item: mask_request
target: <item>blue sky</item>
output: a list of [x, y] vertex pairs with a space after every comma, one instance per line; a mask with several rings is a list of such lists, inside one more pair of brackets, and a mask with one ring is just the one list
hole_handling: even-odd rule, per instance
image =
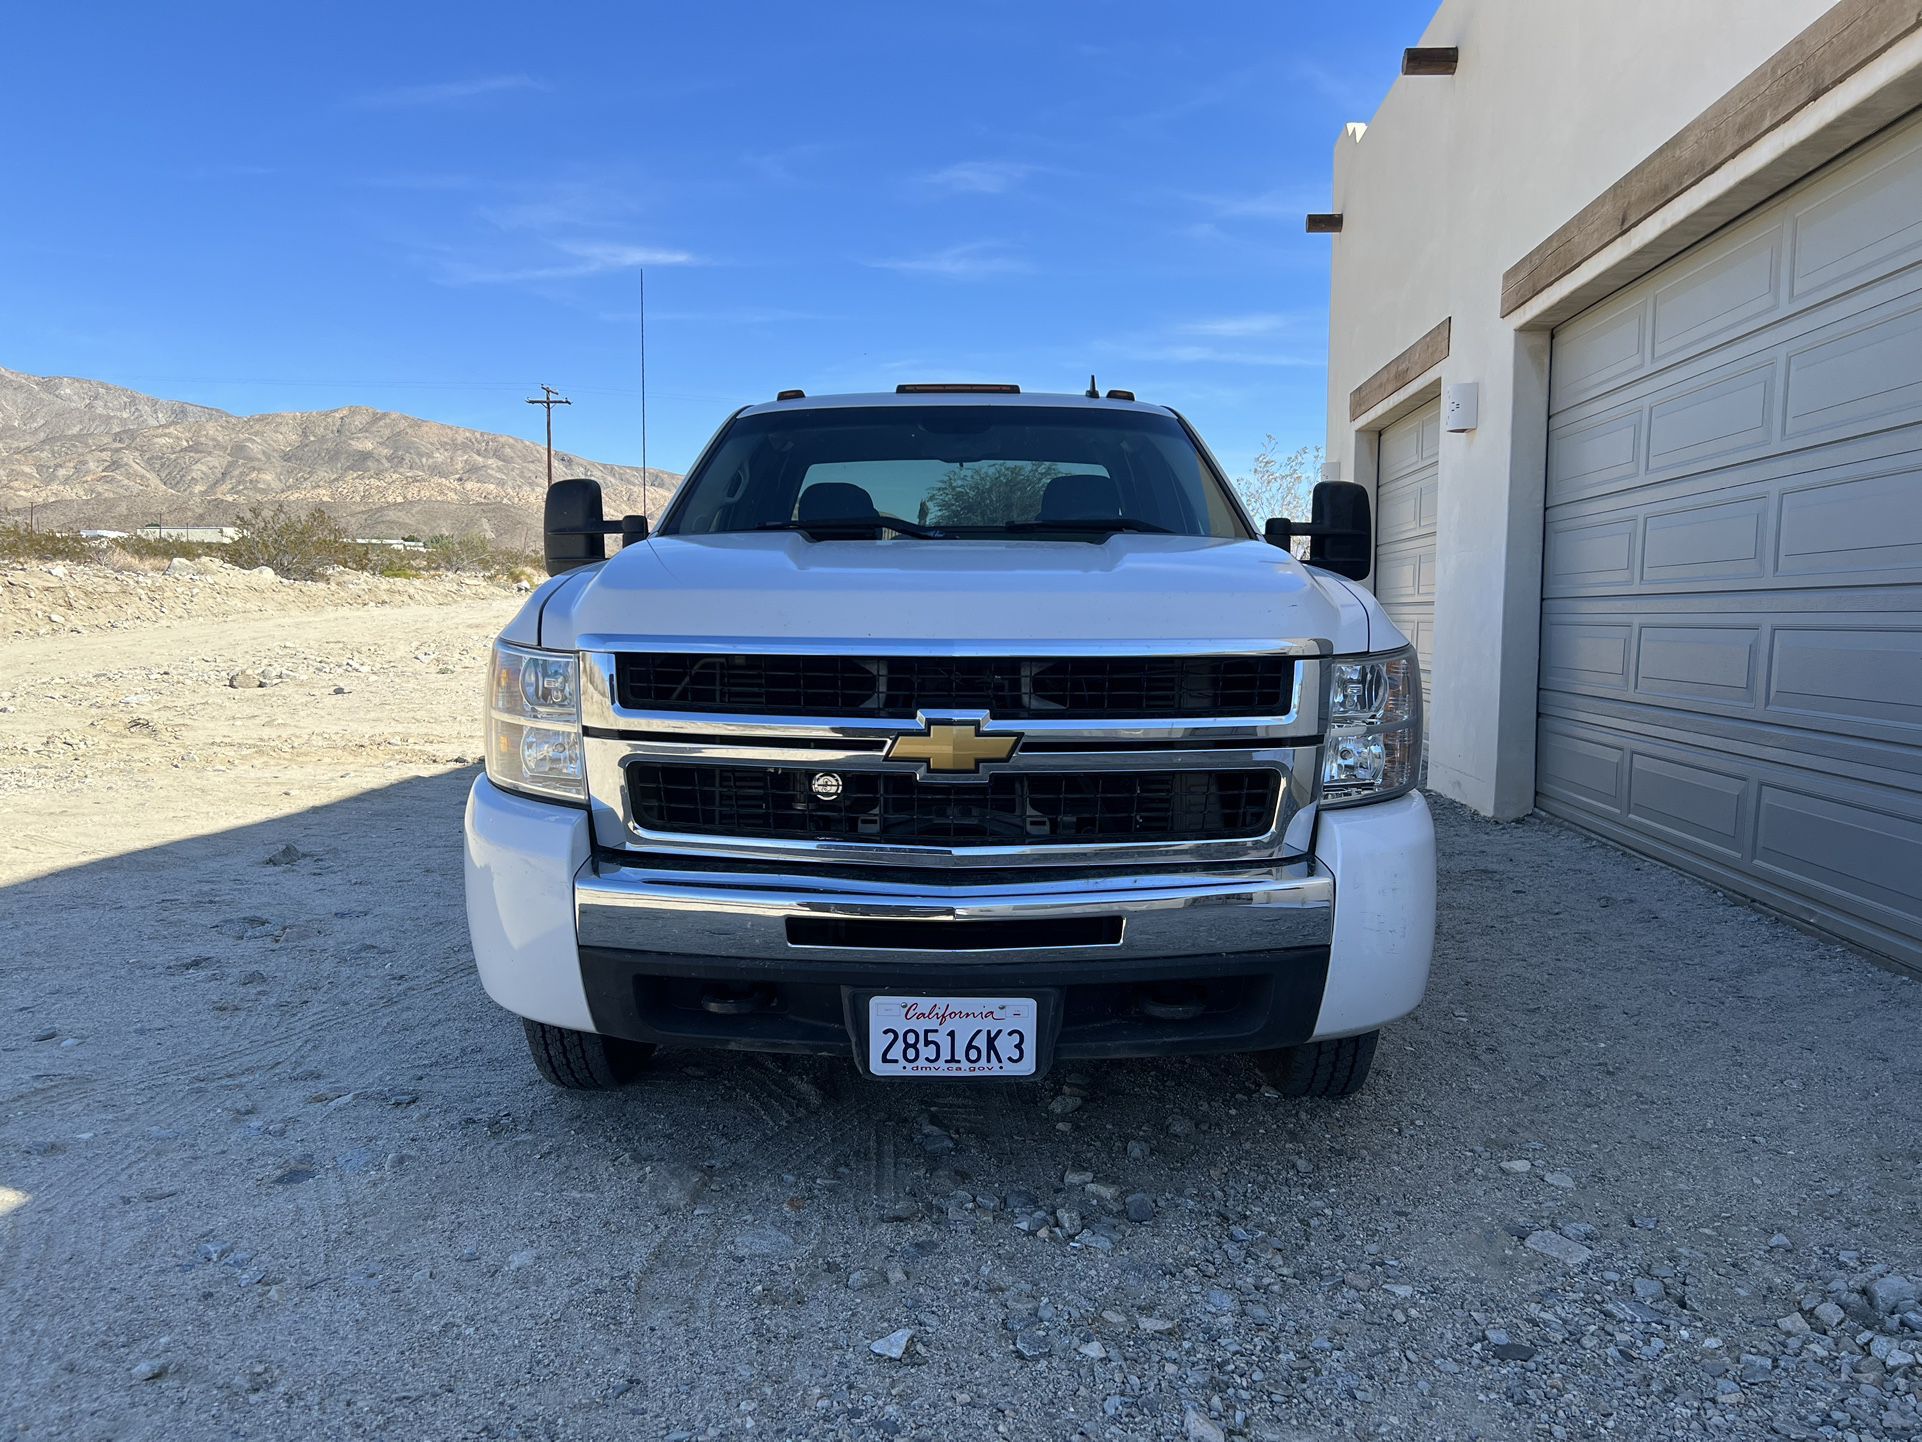
[[639, 461], [637, 269], [648, 274], [650, 464], [681, 470], [732, 406], [795, 385], [814, 391], [890, 388], [899, 380], [1008, 379], [1036, 391], [1122, 386], [1185, 410], [1233, 471], [1274, 431], [1288, 447], [1322, 440], [1328, 239], [1302, 234], [1302, 213], [1326, 205], [1329, 157], [1342, 122], [1368, 118], [1432, 11], [1432, 3], [1023, 4], [67, 6], [15, 9], [1, 104], [13, 204], [0, 209], [0, 365], [28, 372], [78, 374], [243, 412], [368, 405], [537, 438], [541, 412], [520, 402], [547, 381], [575, 401], [557, 414], [557, 442], [598, 460]]

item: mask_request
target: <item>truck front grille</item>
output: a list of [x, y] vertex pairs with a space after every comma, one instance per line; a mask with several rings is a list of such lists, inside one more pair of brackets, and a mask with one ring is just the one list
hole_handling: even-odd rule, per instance
[[1028, 658], [1014, 657], [870, 657], [715, 654], [623, 653], [616, 658], [615, 677], [619, 705], [635, 711], [707, 712], [749, 715], [913, 719], [919, 710], [986, 710], [999, 719], [1085, 719], [1268, 716], [1289, 712], [1296, 662], [1282, 655]]
[[809, 786], [821, 769], [633, 761], [625, 767], [633, 818], [644, 829], [665, 833], [799, 840], [838, 839], [907, 845], [1026, 845], [1204, 841], [1259, 837], [1274, 824], [1282, 779], [1273, 769], [999, 773], [978, 783], [929, 784], [912, 775], [850, 770], [837, 772], [843, 788], [833, 800], [818, 799]]

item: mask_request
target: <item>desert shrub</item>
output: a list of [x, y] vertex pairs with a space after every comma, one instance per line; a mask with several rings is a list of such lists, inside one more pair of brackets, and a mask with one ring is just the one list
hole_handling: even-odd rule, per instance
[[540, 558], [515, 548], [504, 547], [492, 538], [478, 532], [467, 532], [457, 536], [437, 536], [428, 541], [426, 552], [405, 552], [408, 564], [443, 573], [480, 575], [498, 579], [513, 579], [516, 571], [541, 564]]
[[91, 544], [76, 534], [33, 530], [11, 522], [0, 523], [0, 560], [37, 560], [58, 561], [91, 559], [94, 553]]
[[113, 547], [128, 556], [165, 562], [172, 559], [183, 557], [191, 559], [209, 556], [227, 558], [231, 547], [226, 543], [142, 536], [130, 534], [112, 541]]
[[320, 506], [304, 512], [291, 511], [282, 505], [256, 505], [243, 512], [235, 523], [242, 534], [222, 551], [223, 559], [246, 570], [265, 565], [285, 579], [307, 581], [318, 580], [330, 567], [368, 569], [368, 548], [355, 543], [346, 531]]

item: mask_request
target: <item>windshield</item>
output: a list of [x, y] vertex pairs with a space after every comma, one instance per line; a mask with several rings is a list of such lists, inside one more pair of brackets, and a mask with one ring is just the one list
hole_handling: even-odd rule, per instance
[[1250, 535], [1219, 477], [1176, 417], [1152, 412], [1026, 405], [891, 405], [762, 412], [736, 419], [683, 486], [661, 532], [682, 535], [778, 529], [875, 538], [888, 534], [953, 539], [1100, 539], [1122, 530], [1242, 539]]

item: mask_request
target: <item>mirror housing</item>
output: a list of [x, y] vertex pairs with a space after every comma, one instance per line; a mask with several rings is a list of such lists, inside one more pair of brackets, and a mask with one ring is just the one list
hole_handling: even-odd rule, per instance
[[1372, 569], [1373, 544], [1370, 501], [1366, 487], [1352, 482], [1324, 481], [1315, 485], [1312, 492], [1312, 520], [1307, 532], [1311, 540], [1308, 563], [1358, 581], [1366, 578]]
[[544, 555], [546, 568], [550, 576], [606, 559], [606, 528], [603, 512], [601, 485], [588, 478], [572, 478], [555, 481], [547, 490], [544, 505]]
[[1294, 523], [1287, 517], [1274, 517], [1266, 520], [1263, 532], [1263, 538], [1267, 543], [1285, 550], [1291, 550], [1294, 533]]

